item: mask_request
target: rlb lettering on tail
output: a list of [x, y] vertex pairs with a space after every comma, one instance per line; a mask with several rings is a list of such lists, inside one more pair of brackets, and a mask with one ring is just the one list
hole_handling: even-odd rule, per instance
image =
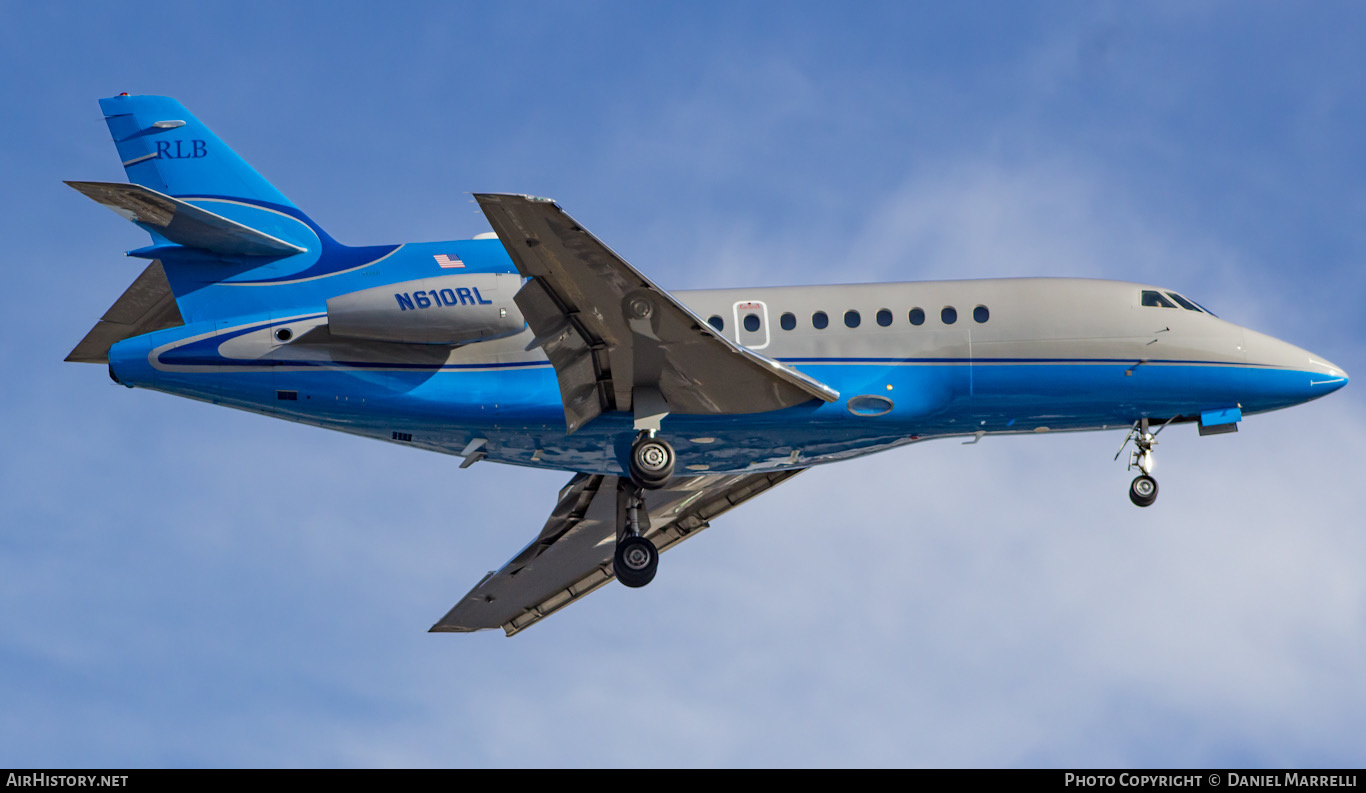
[[207, 156], [207, 143], [203, 140], [158, 140], [156, 144], [158, 158], [167, 159], [197, 159]]

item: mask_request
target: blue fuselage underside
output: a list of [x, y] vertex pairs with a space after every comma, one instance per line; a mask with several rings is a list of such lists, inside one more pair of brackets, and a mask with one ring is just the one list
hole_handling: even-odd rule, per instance
[[[1050, 360], [808, 359], [786, 362], [838, 390], [843, 398], [829, 404], [817, 401], [770, 413], [722, 416], [668, 416], [661, 429], [677, 450], [679, 471], [727, 472], [774, 470], [840, 460], [919, 440], [957, 435], [1090, 430], [1127, 427], [1139, 418], [1193, 418], [1204, 410], [1241, 405], [1244, 415], [1298, 404], [1315, 396], [1312, 372], [1221, 363]], [[145, 353], [152, 341], [114, 363], [121, 381], [281, 418], [453, 454], [482, 437], [489, 461], [619, 475], [634, 431], [630, 413], [606, 413], [577, 432], [566, 435], [557, 377], [548, 363], [428, 367], [331, 364], [311, 370], [280, 366], [268, 371], [154, 372]], [[882, 397], [891, 408], [877, 415], [857, 415], [848, 400], [861, 396]]]

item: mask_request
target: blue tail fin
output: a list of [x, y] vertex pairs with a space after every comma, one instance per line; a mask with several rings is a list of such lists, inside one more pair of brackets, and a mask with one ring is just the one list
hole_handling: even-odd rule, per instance
[[[70, 181], [73, 187], [150, 232], [154, 244], [128, 253], [160, 262], [158, 283], [169, 287], [184, 323], [315, 307], [332, 294], [333, 283], [321, 279], [364, 267], [391, 254], [398, 246], [347, 247], [336, 242], [177, 101], [169, 97], [121, 95], [99, 101], [131, 185]], [[103, 354], [97, 349], [85, 357]]]
[[129, 181], [171, 196], [209, 196], [245, 199], [249, 201], [297, 209], [290, 201], [176, 100], [168, 97], [121, 95], [99, 101]]

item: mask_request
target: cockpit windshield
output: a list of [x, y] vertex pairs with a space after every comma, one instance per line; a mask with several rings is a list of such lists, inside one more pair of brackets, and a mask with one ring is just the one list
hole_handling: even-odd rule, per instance
[[1176, 308], [1176, 306], [1159, 292], [1148, 290], [1142, 291], [1142, 306], [1150, 307]]
[[1188, 310], [1206, 314], [1215, 315], [1198, 304], [1174, 292], [1161, 292], [1154, 290], [1143, 290], [1141, 296], [1141, 305], [1145, 307], [1158, 307], [1175, 309], [1179, 307]]
[[1183, 308], [1194, 311], [1200, 311], [1199, 307], [1193, 302], [1188, 300], [1176, 293], [1172, 292], [1168, 292], [1167, 295], [1175, 301]]

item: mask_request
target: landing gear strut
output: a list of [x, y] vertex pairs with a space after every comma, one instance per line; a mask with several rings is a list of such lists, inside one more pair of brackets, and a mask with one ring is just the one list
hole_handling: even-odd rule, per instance
[[626, 586], [634, 588], [642, 587], [651, 582], [657, 570], [659, 556], [658, 551], [652, 542], [644, 537], [640, 531], [639, 509], [643, 506], [644, 492], [639, 488], [632, 488], [629, 498], [627, 510], [627, 524], [624, 532], [619, 536], [613, 560], [613, 571], [618, 580]]
[[[1147, 507], [1154, 503], [1158, 494], [1158, 484], [1151, 474], [1154, 464], [1153, 448], [1157, 445], [1156, 436], [1166, 426], [1166, 422], [1158, 427], [1157, 432], [1150, 432], [1149, 421], [1146, 417], [1136, 422], [1125, 441], [1125, 447], [1131, 440], [1135, 447], [1128, 465], [1129, 471], [1137, 467], [1142, 473], [1132, 481], [1129, 490], [1129, 497], [1132, 503], [1140, 507]], [[1115, 459], [1123, 452], [1123, 445]]]

